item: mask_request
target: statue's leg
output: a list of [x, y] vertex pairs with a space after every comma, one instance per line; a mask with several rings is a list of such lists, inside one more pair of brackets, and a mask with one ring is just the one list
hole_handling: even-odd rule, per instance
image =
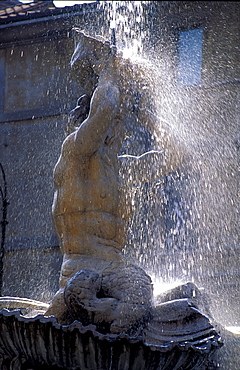
[[115, 262], [108, 265], [101, 274], [87, 269], [78, 271], [67, 283], [64, 292], [65, 303], [73, 319], [81, 321], [85, 325], [94, 324], [99, 331], [104, 333], [109, 332], [117, 334], [123, 332], [130, 334], [135, 334], [142, 330], [144, 325], [149, 319], [152, 303], [152, 286], [150, 277], [141, 269], [133, 265], [122, 262]]
[[[108, 261], [101, 260], [97, 258], [76, 254], [65, 254], [64, 256], [60, 274], [59, 284], [60, 288], [59, 290], [55, 295], [48, 309], [45, 314], [46, 316], [55, 315], [58, 319], [59, 323], [64, 324], [68, 324], [75, 319], [81, 320], [76, 316], [76, 312], [74, 310], [68, 309], [65, 302], [64, 291], [66, 285], [79, 271], [90, 270], [94, 273], [101, 274], [104, 269], [110, 265]], [[110, 306], [114, 303], [110, 300], [107, 302], [101, 302], [101, 299], [94, 303], [99, 305], [95, 309], [95, 317], [104, 317], [104, 312], [107, 311], [107, 306]], [[88, 300], [85, 296], [85, 301], [82, 303], [89, 307], [93, 306], [93, 294], [91, 291], [92, 287], [88, 292], [89, 295]], [[76, 279], [72, 282], [77, 286], [79, 284], [80, 288], [83, 283]], [[84, 284], [88, 284], [88, 279], [85, 280]], [[79, 303], [82, 299], [78, 299]], [[95, 294], [95, 300], [96, 298], [96, 291]], [[91, 308], [93, 312], [93, 307]]]
[[111, 323], [115, 317], [115, 309], [118, 303], [117, 299], [111, 297], [105, 298], [97, 297], [101, 290], [101, 285], [102, 279], [100, 275], [94, 271], [85, 269], [79, 271], [67, 282], [64, 293], [65, 302], [69, 311], [74, 319], [80, 321], [84, 325], [95, 324], [100, 331], [108, 331]]
[[51, 303], [49, 307], [45, 313], [45, 316], [53, 316], [57, 317], [59, 323], [64, 324], [68, 324], [73, 321], [72, 317], [65, 303], [64, 294], [64, 289], [66, 284], [71, 277], [75, 275], [75, 273], [79, 270], [81, 261], [77, 259], [64, 259], [61, 268], [59, 283], [60, 288], [54, 296]]
[[119, 333], [123, 332], [134, 335], [140, 332], [150, 317], [152, 305], [152, 287], [151, 278], [141, 268], [129, 263], [118, 262], [116, 261], [111, 264], [103, 273], [102, 284], [102, 289], [101, 293], [103, 297], [106, 296], [117, 298], [118, 303], [114, 311], [114, 319], [111, 324], [110, 331], [113, 333]]
[[46, 313], [48, 315], [55, 315], [60, 323], [68, 324], [74, 320], [79, 320], [84, 325], [94, 324], [100, 332], [111, 332], [116, 334], [123, 332], [133, 335], [141, 331], [146, 322], [149, 320], [152, 306], [152, 285], [150, 277], [140, 268], [134, 265], [121, 261], [116, 261], [109, 264], [102, 270], [98, 271], [90, 269], [82, 269], [76, 271], [82, 265], [74, 260], [63, 262], [61, 273], [60, 282], [60, 289], [55, 296], [50, 307]]
[[166, 302], [178, 299], [188, 299], [189, 303], [190, 303], [200, 310], [206, 315], [209, 317], [212, 317], [210, 310], [210, 300], [203, 289], [197, 287], [194, 283], [190, 282], [187, 282], [187, 283], [177, 286], [163, 293], [155, 298], [155, 305], [157, 305]]

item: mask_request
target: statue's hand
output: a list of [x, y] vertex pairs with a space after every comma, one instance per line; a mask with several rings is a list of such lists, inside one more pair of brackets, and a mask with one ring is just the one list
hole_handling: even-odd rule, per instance
[[70, 111], [68, 119], [68, 123], [71, 125], [79, 125], [86, 119], [89, 112], [90, 106], [90, 98], [88, 95], [84, 94], [79, 98], [77, 102], [77, 106], [72, 110]]
[[116, 82], [118, 81], [119, 71], [118, 64], [118, 60], [116, 56], [116, 47], [111, 47], [110, 48], [109, 43], [105, 43], [102, 48], [100, 57], [95, 63], [93, 67], [94, 72], [98, 75], [99, 75], [101, 80], [104, 75], [105, 80], [109, 82], [110, 83]]

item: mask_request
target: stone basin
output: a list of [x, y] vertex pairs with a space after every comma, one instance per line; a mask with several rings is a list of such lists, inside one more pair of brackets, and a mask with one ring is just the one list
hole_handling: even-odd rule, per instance
[[[131, 337], [126, 334], [100, 334], [94, 325], [83, 326], [78, 320], [69, 325], [60, 325], [55, 317], [47, 317], [41, 314], [34, 317], [27, 317], [22, 315], [20, 310], [1, 309], [0, 314], [0, 368], [6, 370], [45, 370], [49, 369], [56, 370], [60, 369], [73, 370], [124, 370], [164, 370], [217, 369], [217, 365], [212, 358], [215, 352], [222, 344], [221, 339], [212, 325], [208, 325], [208, 329], [201, 335], [201, 329], [192, 341], [190, 335], [182, 341], [164, 341], [160, 344], [152, 344], [147, 342], [144, 336]], [[168, 329], [177, 324], [173, 321], [168, 323]]]

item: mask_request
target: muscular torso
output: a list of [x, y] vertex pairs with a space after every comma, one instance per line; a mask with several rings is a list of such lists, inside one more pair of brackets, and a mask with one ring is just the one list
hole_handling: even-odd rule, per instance
[[[112, 252], [116, 254], [116, 249], [121, 250], [125, 241], [125, 235], [126, 213], [124, 209], [124, 203], [119, 184], [118, 171], [118, 167], [117, 148], [114, 147], [114, 143], [109, 145], [104, 141], [100, 147], [91, 155], [79, 155], [74, 146], [74, 134], [72, 134], [63, 142], [62, 153], [54, 171], [55, 192], [52, 212], [55, 226], [61, 245], [62, 253], [67, 254], [78, 254], [99, 256], [103, 257], [106, 252], [106, 258], [110, 257]], [[109, 247], [103, 250], [103, 246]]]

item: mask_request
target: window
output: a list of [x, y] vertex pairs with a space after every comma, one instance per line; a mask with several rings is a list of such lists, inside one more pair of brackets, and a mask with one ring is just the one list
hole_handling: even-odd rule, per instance
[[179, 35], [179, 43], [178, 47], [179, 53], [178, 76], [178, 84], [184, 86], [197, 85], [201, 83], [201, 77], [202, 55], [202, 38], [203, 30], [199, 28], [200, 29], [194, 29], [186, 31], [181, 31]]

